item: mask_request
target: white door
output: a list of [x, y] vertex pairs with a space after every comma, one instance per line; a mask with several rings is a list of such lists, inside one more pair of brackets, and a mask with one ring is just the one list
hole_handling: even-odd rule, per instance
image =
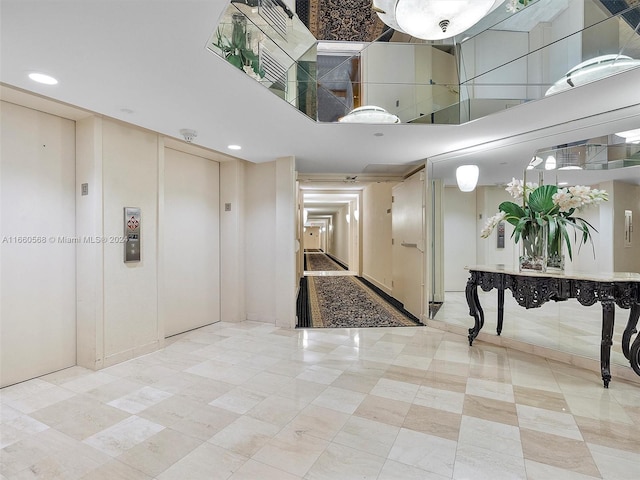
[[220, 321], [220, 293], [219, 164], [204, 158], [165, 148], [164, 224], [162, 228], [164, 232], [163, 260], [164, 264], [162, 301], [164, 306], [165, 336], [170, 336], [209, 324]]
[[392, 219], [392, 230], [393, 244], [392, 248], [393, 260], [392, 272], [393, 276], [392, 291], [395, 298], [404, 304], [404, 308], [415, 316], [421, 319], [424, 312], [424, 277], [425, 251], [424, 208], [424, 181], [423, 172], [419, 172], [393, 188]]
[[75, 209], [75, 122], [26, 108], [2, 102], [0, 166], [0, 386], [5, 386], [68, 367], [76, 365], [76, 278]]

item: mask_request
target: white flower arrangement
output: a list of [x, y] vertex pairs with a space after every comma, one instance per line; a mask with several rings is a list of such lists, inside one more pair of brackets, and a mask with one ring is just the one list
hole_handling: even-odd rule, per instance
[[571, 227], [576, 233], [576, 242], [579, 238], [581, 245], [591, 240], [591, 230], [596, 230], [587, 221], [573, 214], [590, 205], [595, 205], [608, 200], [608, 195], [606, 191], [580, 185], [560, 189], [555, 185], [545, 185], [539, 186], [534, 183], [527, 183], [513, 178], [506, 188], [509, 193], [514, 199], [521, 200], [522, 206], [510, 201], [502, 202], [499, 206], [499, 212], [488, 220], [481, 232], [482, 238], [488, 238], [500, 221], [505, 220], [514, 226], [513, 237], [516, 243], [522, 238], [526, 240], [538, 235], [541, 227], [548, 227], [548, 242], [550, 254], [558, 254], [563, 243], [567, 246], [568, 254], [571, 259], [572, 253], [569, 236], [567, 230]]

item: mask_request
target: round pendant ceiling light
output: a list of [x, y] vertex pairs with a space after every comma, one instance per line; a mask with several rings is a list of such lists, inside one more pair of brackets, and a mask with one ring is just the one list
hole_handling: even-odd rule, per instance
[[388, 112], [384, 109], [380, 107], [370, 105], [359, 107], [354, 109], [346, 115], [337, 120], [341, 123], [362, 123], [377, 124], [400, 123], [400, 119], [395, 115]]
[[439, 40], [452, 37], [461, 33], [473, 26], [491, 11], [504, 2], [504, 0], [374, 0], [374, 10], [384, 23], [395, 29], [421, 39], [430, 40]]

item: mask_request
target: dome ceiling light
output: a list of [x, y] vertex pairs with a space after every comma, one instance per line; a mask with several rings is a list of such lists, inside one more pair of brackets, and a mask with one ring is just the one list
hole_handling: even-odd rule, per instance
[[570, 70], [553, 85], [549, 88], [545, 94], [547, 96], [609, 76], [626, 70], [640, 66], [640, 61], [624, 55], [614, 54], [607, 54], [588, 60], [577, 65]]
[[354, 109], [346, 115], [337, 120], [342, 123], [357, 123], [380, 124], [390, 124], [400, 123], [400, 119], [395, 115], [388, 112], [383, 108], [375, 106], [363, 106]]
[[373, 0], [373, 9], [385, 24], [399, 31], [424, 40], [439, 40], [452, 37], [467, 30], [500, 5], [505, 0]]

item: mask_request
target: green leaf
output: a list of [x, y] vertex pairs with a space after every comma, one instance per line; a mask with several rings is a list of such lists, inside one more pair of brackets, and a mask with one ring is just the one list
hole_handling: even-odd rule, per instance
[[241, 56], [236, 54], [229, 54], [231, 55], [227, 56], [227, 60], [233, 65], [240, 69], [244, 68], [243, 67]]
[[544, 185], [537, 188], [530, 193], [528, 200], [529, 207], [533, 212], [549, 214], [558, 207], [553, 203], [553, 196], [557, 191], [557, 186], [553, 185]]
[[502, 202], [499, 206], [499, 210], [506, 213], [508, 215], [505, 218], [508, 222], [515, 226], [521, 218], [525, 217], [526, 215], [525, 211], [518, 205], [509, 201], [505, 201], [507, 202]]

